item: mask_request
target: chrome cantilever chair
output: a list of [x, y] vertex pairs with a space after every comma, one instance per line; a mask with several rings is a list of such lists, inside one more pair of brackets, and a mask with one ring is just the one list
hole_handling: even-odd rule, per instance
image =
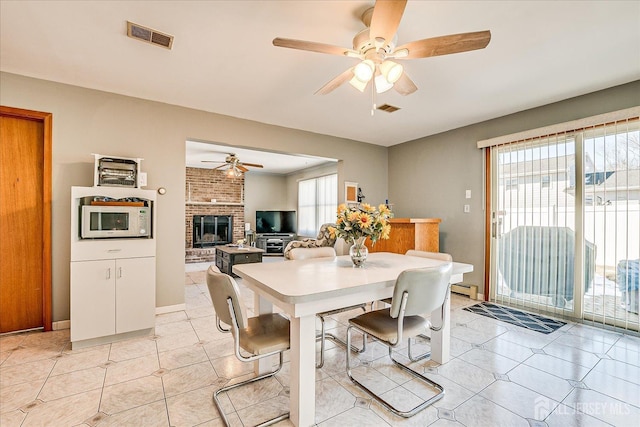
[[399, 362], [393, 358], [393, 349], [399, 346], [404, 338], [411, 338], [420, 334], [428, 327], [434, 330], [439, 330], [443, 327], [433, 327], [429, 321], [422, 317], [422, 313], [429, 313], [439, 307], [444, 306], [449, 290], [449, 282], [453, 264], [448, 263], [437, 267], [414, 269], [404, 271], [397, 278], [392, 299], [391, 307], [362, 314], [350, 320], [347, 332], [347, 347], [351, 342], [351, 333], [353, 328], [388, 346], [389, 356], [395, 364], [418, 379], [422, 380], [438, 391], [435, 395], [409, 410], [402, 410], [395, 407], [383, 399], [353, 377], [351, 370], [351, 359], [349, 351], [346, 357], [346, 368], [347, 374], [351, 381], [362, 389], [385, 407], [397, 415], [409, 418], [443, 397], [445, 392], [443, 387], [418, 372]]
[[[316, 314], [321, 323], [321, 327], [320, 334], [316, 337], [321, 343], [320, 355], [319, 360], [316, 364], [316, 368], [321, 368], [324, 364], [325, 344], [327, 338], [346, 347], [346, 342], [332, 333], [327, 333], [325, 326], [325, 317], [335, 314], [356, 309], [361, 309], [366, 313], [365, 304], [356, 305], [321, 313]], [[330, 257], [336, 258], [335, 248], [325, 246], [323, 247], [297, 247], [289, 249], [288, 256], [288, 260], [299, 260], [315, 258]], [[354, 346], [350, 346], [351, 350], [355, 352], [361, 353], [366, 350], [366, 340], [363, 340], [363, 345], [361, 350]]]
[[[250, 318], [246, 318], [246, 310], [240, 296], [238, 285], [233, 278], [216, 270], [215, 266], [211, 266], [207, 272], [207, 284], [216, 314], [216, 322], [218, 329], [224, 332], [231, 332], [234, 338], [235, 356], [244, 363], [279, 354], [279, 365], [276, 370], [247, 380], [224, 387], [214, 392], [213, 397], [216, 406], [225, 425], [229, 427], [229, 422], [218, 398], [218, 394], [273, 376], [279, 372], [283, 364], [283, 352], [290, 348], [290, 325], [289, 320], [279, 314], [272, 313]], [[259, 426], [267, 426], [288, 418], [289, 412], [264, 422]], [[230, 328], [223, 328], [219, 322], [226, 324]]]
[[[435, 259], [448, 262], [452, 262], [453, 260], [452, 256], [448, 253], [432, 252], [423, 251], [415, 250], [409, 250], [404, 254], [408, 256], [412, 256]], [[421, 360], [430, 356], [432, 352], [428, 351], [418, 356], [412, 356], [411, 344], [411, 340], [409, 340], [408, 347], [408, 356], [410, 360], [414, 362]], [[418, 336], [423, 339], [430, 342], [431, 340], [429, 336], [424, 334], [419, 334]], [[389, 299], [389, 305], [391, 302]]]

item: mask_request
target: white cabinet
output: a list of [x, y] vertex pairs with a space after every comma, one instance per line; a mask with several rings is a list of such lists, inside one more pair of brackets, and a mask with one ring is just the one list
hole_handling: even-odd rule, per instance
[[74, 342], [152, 328], [155, 324], [155, 257], [144, 257], [140, 258], [129, 258], [71, 262], [71, 341]]

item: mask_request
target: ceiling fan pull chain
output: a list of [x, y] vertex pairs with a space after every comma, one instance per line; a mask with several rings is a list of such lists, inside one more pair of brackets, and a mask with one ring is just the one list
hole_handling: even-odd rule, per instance
[[376, 107], [376, 96], [375, 83], [372, 79], [371, 84], [371, 95], [372, 103], [371, 116], [374, 116], [374, 114]]

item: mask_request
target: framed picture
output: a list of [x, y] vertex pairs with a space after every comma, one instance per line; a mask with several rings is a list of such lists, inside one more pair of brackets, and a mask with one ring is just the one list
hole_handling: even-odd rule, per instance
[[357, 192], [358, 194], [358, 183], [345, 181], [345, 203], [349, 204], [350, 203], [358, 203]]

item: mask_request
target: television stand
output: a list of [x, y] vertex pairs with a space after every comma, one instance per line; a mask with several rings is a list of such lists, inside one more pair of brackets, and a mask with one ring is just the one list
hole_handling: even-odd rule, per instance
[[256, 247], [265, 251], [263, 255], [284, 255], [284, 250], [288, 243], [296, 238], [296, 234], [284, 233], [265, 233], [256, 235]]

